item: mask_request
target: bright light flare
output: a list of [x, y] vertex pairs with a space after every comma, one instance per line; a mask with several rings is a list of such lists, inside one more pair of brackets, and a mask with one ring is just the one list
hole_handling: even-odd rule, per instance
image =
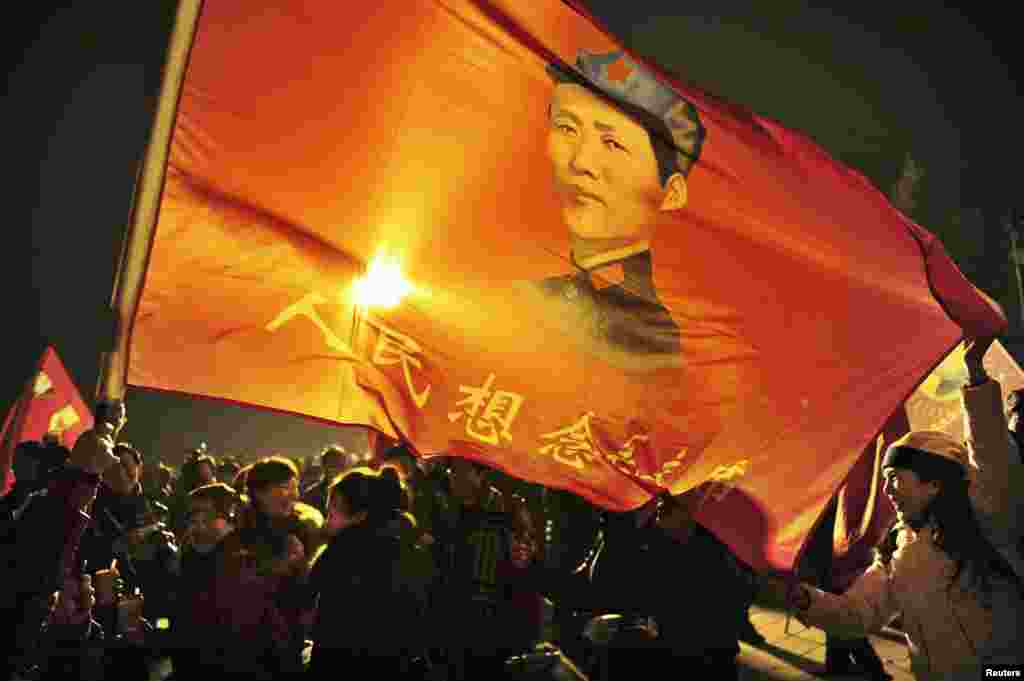
[[413, 291], [413, 286], [404, 276], [397, 260], [378, 255], [371, 262], [367, 270], [366, 275], [356, 280], [353, 285], [353, 293], [356, 303], [363, 307], [393, 308], [400, 304], [403, 298]]

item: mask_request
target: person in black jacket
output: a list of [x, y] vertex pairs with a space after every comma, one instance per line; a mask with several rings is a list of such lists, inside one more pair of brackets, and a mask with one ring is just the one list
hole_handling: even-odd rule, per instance
[[[534, 570], [539, 588], [560, 606], [597, 615], [622, 615], [617, 630], [598, 643], [609, 648], [604, 672], [611, 678], [627, 678], [643, 668], [696, 672], [694, 678], [737, 679], [738, 613], [744, 606], [745, 585], [729, 564], [728, 548], [693, 519], [687, 499], [665, 495], [639, 509], [628, 513], [605, 513], [604, 525], [585, 565], [571, 574], [547, 569]], [[592, 625], [586, 635], [594, 641], [602, 638]]]
[[[82, 535], [91, 520], [89, 514], [102, 474], [117, 461], [110, 437], [102, 434], [98, 431], [88, 431], [78, 438], [67, 465], [55, 472], [47, 487], [22, 510], [6, 546], [2, 564], [4, 589], [0, 595], [3, 629], [0, 633], [0, 677], [5, 679], [31, 656], [33, 649], [38, 649], [45, 624], [50, 636], [57, 636], [66, 641], [69, 637], [84, 642], [94, 636], [96, 627], [92, 617], [93, 592], [83, 578], [79, 550]], [[56, 608], [51, 607], [57, 591], [63, 592]], [[70, 607], [60, 608], [60, 602]]]
[[119, 459], [119, 464], [105, 471], [93, 510], [94, 519], [83, 538], [82, 547], [82, 557], [97, 568], [106, 567], [117, 557], [121, 566], [120, 571], [130, 588], [144, 587], [137, 571], [136, 559], [142, 544], [148, 535], [144, 529], [150, 519], [150, 509], [148, 501], [142, 492], [140, 481], [142, 462], [140, 453], [129, 443], [117, 443], [114, 450]]
[[214, 665], [212, 669], [204, 667], [217, 657], [208, 650], [207, 642], [212, 638], [195, 616], [208, 606], [209, 593], [216, 574], [222, 540], [235, 530], [235, 514], [240, 503], [237, 491], [223, 483], [212, 483], [197, 488], [189, 493], [189, 524], [184, 537], [181, 560], [181, 572], [178, 585], [178, 609], [172, 625], [175, 645], [172, 655], [174, 678], [182, 680], [200, 677], [203, 672], [216, 675], [220, 670]]
[[399, 510], [402, 492], [397, 475], [392, 468], [377, 472], [367, 468], [355, 468], [343, 475], [330, 487], [326, 525], [331, 538], [323, 552], [316, 557], [309, 575], [309, 588], [318, 595], [317, 612], [313, 628], [314, 647], [308, 674], [315, 678], [333, 678], [343, 669], [371, 669], [381, 677], [391, 679], [412, 678], [412, 663], [422, 649], [426, 633], [425, 611], [430, 557], [415, 545], [414, 520]]
[[15, 449], [11, 477], [15, 479], [7, 493], [0, 500], [0, 531], [6, 536], [31, 499], [46, 488], [54, 475], [65, 467], [70, 453], [68, 449], [60, 444], [45, 439], [41, 442], [31, 441], [20, 442]]
[[448, 615], [439, 630], [449, 663], [457, 670], [457, 679], [495, 678], [502, 673], [505, 658], [523, 652], [516, 642], [520, 612], [511, 596], [513, 592], [525, 593], [530, 591], [523, 571], [506, 569], [512, 558], [514, 526], [508, 503], [502, 491], [489, 484], [489, 469], [481, 463], [453, 455], [448, 462], [449, 474], [448, 479], [449, 493], [438, 508], [433, 522], [434, 546], [441, 570], [441, 580], [435, 602]]

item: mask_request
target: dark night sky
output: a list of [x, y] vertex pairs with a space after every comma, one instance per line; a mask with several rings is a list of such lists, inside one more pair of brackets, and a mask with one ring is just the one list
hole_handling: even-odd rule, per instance
[[[1023, 107], [1014, 78], [1017, 42], [1010, 8], [996, 14], [965, 16], [936, 2], [888, 3], [895, 15], [858, 8], [843, 15], [785, 0], [768, 3], [731, 0], [672, 2], [593, 0], [592, 7], [632, 49], [655, 59], [702, 88], [811, 134], [827, 149], [887, 189], [909, 150], [927, 170], [919, 221], [946, 239], [955, 256], [954, 243], [981, 243], [961, 264], [980, 271], [1002, 260], [997, 237], [955, 233], [943, 221], [958, 207], [1001, 208], [1016, 202]], [[76, 3], [58, 11], [44, 1], [6, 27], [8, 77], [3, 107], [7, 249], [3, 249], [9, 309], [6, 318], [8, 360], [0, 377], [0, 408], [12, 402], [45, 340], [54, 343], [86, 398], [94, 392], [98, 357], [109, 328], [105, 313], [138, 163], [145, 142], [173, 5], [167, 0], [140, 3]], [[157, 447], [171, 461], [187, 446], [206, 438], [214, 450], [311, 452], [326, 442], [352, 437], [352, 433], [293, 418], [247, 411], [211, 402], [195, 403], [132, 391], [129, 395], [130, 424], [127, 435], [144, 449]]]

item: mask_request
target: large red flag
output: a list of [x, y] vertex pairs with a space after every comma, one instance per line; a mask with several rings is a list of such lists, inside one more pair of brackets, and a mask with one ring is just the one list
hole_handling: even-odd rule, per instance
[[[894, 410], [960, 339], [963, 333], [998, 333], [1006, 319], [962, 277], [934, 237], [905, 218], [862, 176], [836, 162], [806, 137], [671, 78], [623, 49], [579, 10], [555, 0], [525, 3], [460, 0], [387, 0], [366, 4], [318, 0], [270, 9], [240, 0], [218, 0], [204, 5], [180, 98], [155, 241], [132, 236], [119, 282], [120, 348], [131, 347], [126, 380], [144, 387], [204, 395], [343, 423], [364, 424], [427, 455], [446, 452], [477, 459], [534, 482], [572, 490], [609, 509], [633, 509], [661, 488], [679, 492], [708, 484], [700, 519], [754, 566], [788, 567], [817, 515]], [[354, 308], [353, 281], [381, 253], [399, 262], [413, 288], [397, 307]]]
[[19, 443], [27, 441], [38, 441], [48, 434], [70, 449], [80, 434], [93, 426], [93, 415], [81, 397], [74, 383], [53, 347], [47, 347], [23, 393], [11, 408], [5, 420], [0, 447], [0, 481], [4, 482], [4, 493], [13, 482], [13, 476], [10, 472], [14, 451]]

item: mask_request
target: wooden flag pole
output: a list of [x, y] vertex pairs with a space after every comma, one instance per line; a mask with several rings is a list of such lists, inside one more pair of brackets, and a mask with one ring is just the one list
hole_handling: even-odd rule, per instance
[[97, 400], [122, 400], [126, 388], [130, 339], [155, 234], [160, 202], [165, 181], [172, 137], [185, 75], [201, 12], [202, 0], [179, 0], [164, 66], [160, 92], [152, 128], [137, 179], [127, 230], [123, 241], [119, 267], [114, 282], [111, 306], [114, 319], [113, 341], [100, 358], [100, 372], [96, 394]]

